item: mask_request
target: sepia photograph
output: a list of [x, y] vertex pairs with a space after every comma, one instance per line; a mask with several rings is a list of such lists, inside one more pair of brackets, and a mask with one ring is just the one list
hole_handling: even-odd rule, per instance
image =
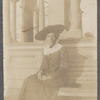
[[97, 0], [3, 0], [3, 59], [3, 73], [4, 88], [3, 86], [4, 92], [4, 100], [97, 100], [97, 70], [98, 72], [97, 65], [97, 7]]

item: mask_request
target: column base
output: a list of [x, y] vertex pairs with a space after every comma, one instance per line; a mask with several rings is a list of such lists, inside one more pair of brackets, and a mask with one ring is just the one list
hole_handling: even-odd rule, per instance
[[64, 30], [61, 34], [59, 38], [61, 40], [65, 40], [71, 38], [80, 39], [82, 37], [81, 32], [81, 30], [79, 29], [71, 29], [68, 31]]

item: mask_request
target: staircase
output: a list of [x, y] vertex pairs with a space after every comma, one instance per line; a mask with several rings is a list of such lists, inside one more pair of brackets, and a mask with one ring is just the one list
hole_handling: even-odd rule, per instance
[[[78, 43], [72, 42], [70, 41], [63, 45], [66, 46], [68, 48], [68, 52], [70, 56], [70, 69], [69, 69], [67, 77], [66, 77], [70, 83], [68, 86], [69, 87], [62, 87], [59, 91], [58, 95], [57, 100], [97, 100], [97, 64], [96, 43], [92, 42], [89, 39], [88, 41], [84, 40], [85, 41], [81, 41]], [[43, 43], [41, 44], [30, 43], [20, 44], [15, 43], [13, 44], [8, 44], [5, 52], [6, 58], [4, 58], [5, 63], [4, 70], [5, 70], [4, 75], [5, 76], [4, 81], [4, 90], [5, 94], [4, 96], [5, 100], [17, 100], [19, 93], [21, 87], [25, 78], [37, 72], [40, 66], [42, 58], [42, 50], [44, 45]]]

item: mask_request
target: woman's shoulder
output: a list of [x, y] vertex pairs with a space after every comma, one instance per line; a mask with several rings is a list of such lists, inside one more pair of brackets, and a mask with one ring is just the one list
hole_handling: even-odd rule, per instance
[[62, 46], [61, 50], [60, 48], [60, 53], [61, 55], [65, 55], [68, 54], [68, 48], [66, 46]]

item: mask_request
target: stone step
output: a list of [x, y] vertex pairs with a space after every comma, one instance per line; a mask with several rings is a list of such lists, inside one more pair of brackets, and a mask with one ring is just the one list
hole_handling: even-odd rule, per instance
[[[4, 85], [5, 89], [8, 88], [21, 88], [23, 84], [24, 80], [4, 80]], [[87, 89], [88, 87], [89, 90], [94, 89], [92, 90], [96, 90], [97, 84], [96, 86], [97, 82], [98, 81], [85, 81], [81, 80], [83, 81], [76, 81], [77, 85], [78, 83], [80, 87], [84, 89]], [[70, 80], [70, 82], [71, 82], [71, 81]], [[74, 87], [75, 87], [75, 86], [74, 85]]]
[[[15, 79], [14, 80], [20, 79], [24, 79], [30, 75], [31, 75], [37, 72], [38, 70], [36, 67], [35, 69], [27, 70], [14, 70], [16, 69], [12, 70], [5, 70], [4, 74], [5, 72], [5, 79], [11, 80]], [[68, 78], [75, 77], [79, 77], [77, 78], [85, 80], [86, 78], [86, 80], [89, 79], [95, 80], [96, 79], [97, 71], [82, 71], [84, 72], [80, 71], [70, 71], [66, 72], [66, 77]]]
[[76, 96], [57, 96], [56, 100], [97, 100], [97, 98], [95, 97], [91, 97], [87, 96], [89, 97]]
[[[90, 92], [87, 88], [87, 90], [82, 89], [70, 88], [61, 88], [59, 91], [58, 95], [56, 99], [57, 100], [97, 100], [96, 95], [97, 97], [96, 90], [92, 90]], [[19, 92], [20, 94], [20, 89], [14, 88], [12, 89], [8, 89], [4, 91], [6, 92], [7, 90], [7, 93], [4, 98], [6, 99], [4, 100], [18, 100]]]
[[77, 96], [82, 97], [80, 96], [85, 97], [97, 97], [97, 90], [90, 90], [87, 88], [88, 89], [76, 88], [61, 88], [59, 91], [58, 96], [74, 96], [72, 97]]

